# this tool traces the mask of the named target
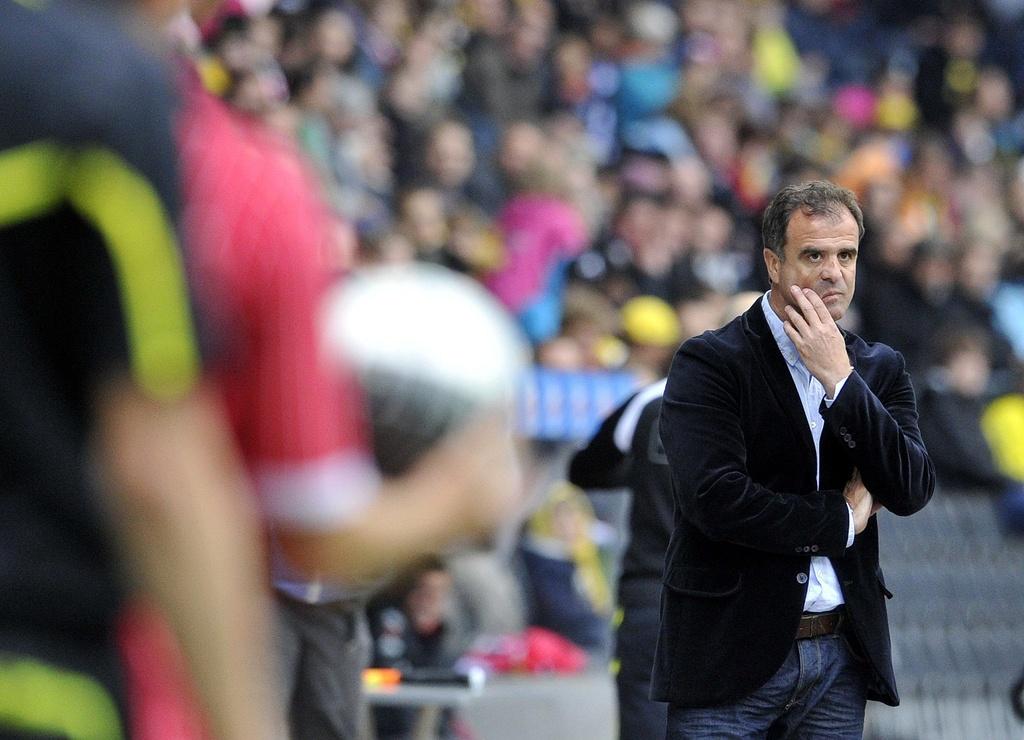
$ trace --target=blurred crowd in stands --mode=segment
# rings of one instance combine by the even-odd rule
[[[205,53],[200,69],[206,87],[295,141],[315,168],[338,222],[329,257],[341,272],[366,264],[426,261],[474,276],[492,291],[530,338],[538,365],[558,372],[627,371],[641,384],[662,377],[678,343],[740,313],[765,289],[759,219],[766,201],[787,182],[826,178],[853,189],[863,205],[867,229],[859,259],[860,279],[847,327],[903,351],[919,395],[923,432],[946,490],[987,490],[1000,503],[1007,528],[1024,528],[1024,1],[740,0],[281,0],[269,15],[253,19],[231,4],[199,34]],[[600,558],[579,538],[580,521],[594,515],[571,494],[559,491],[523,539],[527,562],[556,551],[579,566],[575,587],[598,614],[610,608],[607,588],[588,575]],[[591,648],[586,626],[571,636]]]

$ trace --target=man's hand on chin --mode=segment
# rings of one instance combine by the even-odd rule
[[[809,372],[822,383],[828,398],[834,398],[836,386],[853,371],[842,334],[821,298],[813,290],[793,285],[789,289],[800,310],[786,303],[784,309],[788,318],[784,323],[784,329],[796,347]]]

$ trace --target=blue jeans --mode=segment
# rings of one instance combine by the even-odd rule
[[[760,688],[733,704],[703,708],[669,707],[667,740],[689,740],[697,738],[799,738],[858,739],[862,737],[866,696],[866,668],[852,653],[845,638],[838,634],[796,641],[779,670]]]

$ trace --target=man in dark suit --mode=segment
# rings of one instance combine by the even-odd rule
[[[896,515],[911,515],[928,503],[934,487],[934,470],[920,437],[914,393],[901,356],[888,346],[868,343],[836,326],[852,300],[863,217],[852,193],[825,181],[784,188],[766,209],[763,225],[764,257],[772,289],[732,323],[687,341],[676,354],[663,398],[660,428],[671,471],[676,505],[674,529],[666,560],[659,641],[652,680],[652,698],[669,702],[668,737],[861,737],[866,698],[897,705],[885,603],[887,592],[878,560],[878,528],[873,514],[883,505]]]

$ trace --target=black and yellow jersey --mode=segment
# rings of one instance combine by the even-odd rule
[[[125,374],[154,398],[172,399],[188,392],[197,377],[198,357],[192,313],[176,228],[179,201],[176,157],[172,132],[174,105],[171,80],[160,61],[137,44],[99,4],[27,0],[0,0],[0,639],[24,628],[72,638],[108,634],[119,593],[118,579],[87,451],[96,389],[111,376]]]

